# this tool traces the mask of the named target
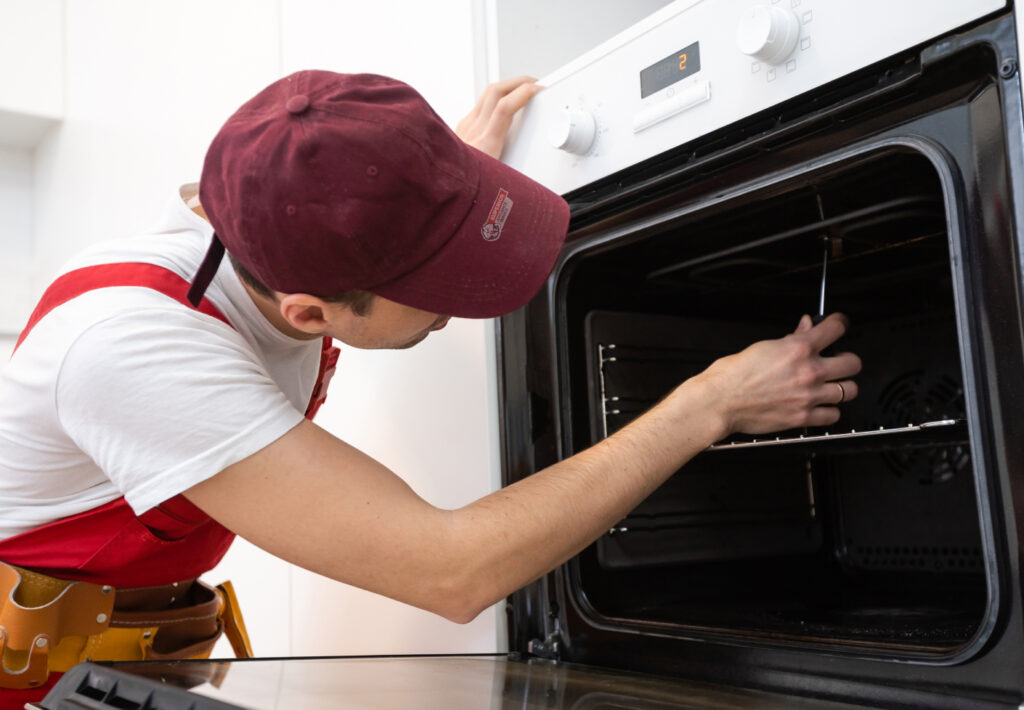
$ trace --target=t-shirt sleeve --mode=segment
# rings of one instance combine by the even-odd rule
[[[269,445],[304,419],[277,386],[245,339],[227,325],[186,309],[148,308],[111,317],[91,326],[77,338],[67,352],[55,385],[57,418],[75,444],[103,470],[138,515]]]

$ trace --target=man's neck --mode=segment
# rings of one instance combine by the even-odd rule
[[[297,329],[290,325],[280,312],[278,301],[259,293],[248,284],[240,279],[240,281],[253,302],[267,320],[279,331],[292,338],[300,340],[313,340],[323,336],[313,335]]]

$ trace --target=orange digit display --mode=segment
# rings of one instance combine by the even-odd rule
[[[641,98],[645,98],[650,95],[700,71],[700,51],[699,42],[694,42],[673,53],[656,63],[645,68],[640,72]]]

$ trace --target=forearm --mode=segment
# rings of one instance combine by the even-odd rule
[[[698,377],[684,383],[653,409],[597,445],[452,513],[450,529],[454,548],[462,561],[465,580],[460,586],[472,592],[473,600],[465,602],[474,614],[574,556],[632,510],[684,463],[725,434],[725,426],[713,400],[714,394]]]
[[[320,574],[420,607],[455,621],[469,621],[486,608],[579,552],[625,515],[684,463],[725,433],[710,390],[698,377],[681,385],[653,409],[605,441],[514,484],[456,510],[439,510],[419,498],[393,473],[315,427],[304,423],[289,436],[291,446],[272,446],[256,456],[244,475],[233,468],[190,491],[190,497],[224,524],[270,552]],[[302,474],[283,487],[279,474],[299,457],[304,461]],[[364,458],[361,466],[342,465],[348,456]]]

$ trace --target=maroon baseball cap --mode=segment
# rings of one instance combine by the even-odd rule
[[[223,126],[207,151],[200,183],[200,201],[215,231],[213,243],[191,286],[189,298],[197,304],[217,269],[225,248],[255,277],[275,291],[330,297],[357,288],[428,312],[465,317],[494,317],[519,308],[539,290],[552,268],[566,234],[570,210],[562,198],[532,180],[461,141],[412,87],[378,75],[302,71],[273,83],[241,107]]]

